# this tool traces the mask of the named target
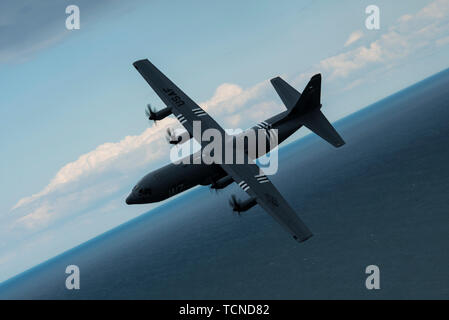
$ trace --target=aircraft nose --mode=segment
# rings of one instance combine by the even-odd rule
[[[132,192],[126,199],[125,202],[126,200],[126,204],[131,205],[131,204],[135,204],[136,202],[135,203],[135,198]]]

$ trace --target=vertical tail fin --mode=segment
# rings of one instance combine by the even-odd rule
[[[295,106],[292,108],[291,113],[293,115],[300,116],[306,114],[312,110],[321,108],[321,74],[315,74],[310,80],[306,86],[301,96]]]

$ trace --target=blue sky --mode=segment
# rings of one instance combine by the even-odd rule
[[[267,81],[278,74],[301,90],[314,72],[323,73],[323,112],[334,121],[448,67],[449,45],[449,0],[409,1],[188,1],[80,1],[3,1],[0,5],[0,109],[2,200],[0,206],[0,282],[20,272],[150,209],[152,205],[127,207],[124,202],[127,193],[141,176],[169,161],[169,148],[163,138],[166,126],[180,127],[171,117],[156,127],[149,126],[144,116],[144,105],[151,103],[160,108],[164,106],[132,66],[133,60],[148,58],[199,103],[226,128],[243,128],[283,110],[280,100]],[[76,3],[80,8],[81,29],[69,31],[65,27],[65,6]],[[365,7],[375,3],[380,9],[380,30],[365,29]],[[298,138],[308,132],[303,128],[294,138]]]

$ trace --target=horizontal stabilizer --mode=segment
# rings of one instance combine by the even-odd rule
[[[302,124],[312,131],[331,144],[336,147],[340,147],[345,144],[345,142],[330,123],[319,109],[315,109],[302,116],[301,116],[300,120]]]
[[[291,109],[295,106],[299,99],[301,95],[298,91],[291,86],[285,81],[281,78],[277,77],[270,80],[274,88],[278,94],[284,104],[287,108],[287,109]]]

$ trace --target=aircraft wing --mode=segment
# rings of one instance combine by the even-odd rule
[[[221,166],[234,180],[241,188],[251,196],[256,199],[257,203],[277,221],[299,242],[303,242],[312,236],[311,232],[290,206],[277,189],[254,162],[247,164],[222,164]]]
[[[219,130],[226,138],[226,134],[219,124],[211,117],[160,71],[147,59],[143,59],[133,63],[133,65],[165,104],[170,108],[172,112],[189,133],[191,137],[194,137],[193,128],[193,121],[201,121],[201,129],[198,133],[201,138],[202,133],[209,128],[213,128]]]

